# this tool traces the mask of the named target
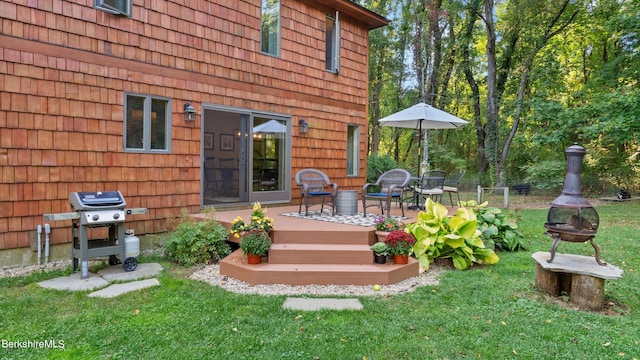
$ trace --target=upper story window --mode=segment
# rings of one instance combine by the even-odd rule
[[[261,51],[268,54],[276,56],[280,56],[280,0],[262,0],[261,13]]]
[[[326,63],[326,69],[330,71],[338,73],[339,71],[340,47],[340,37],[339,14],[337,11],[334,16],[326,16],[326,53],[325,57]]]
[[[123,16],[131,17],[132,11],[132,0],[95,0],[95,7],[100,9],[106,11],[116,14],[125,15]]]
[[[126,96],[125,105],[126,112],[125,113],[124,126],[125,150],[130,151],[159,152],[169,152],[171,140],[171,111],[170,100],[162,98],[140,95],[132,95],[130,94]]]

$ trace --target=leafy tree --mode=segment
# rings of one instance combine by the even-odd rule
[[[514,181],[535,180],[542,187],[553,187],[557,180],[549,179],[545,185],[541,178],[534,179],[533,169],[541,170],[540,164],[559,164],[564,162],[564,149],[576,141],[587,148],[585,175],[600,185],[590,187],[604,191],[611,187],[637,187],[640,115],[636,110],[639,98],[640,56],[640,1],[602,0],[591,2],[528,0],[435,0],[431,1],[387,0],[383,1],[365,0],[360,3],[392,20],[390,26],[371,32],[370,154],[388,154],[403,167],[417,169],[418,134],[406,129],[378,128],[378,119],[422,100],[470,121],[470,125],[456,130],[431,131],[428,136],[432,165],[441,168],[464,168],[477,174],[480,181],[505,185]]]

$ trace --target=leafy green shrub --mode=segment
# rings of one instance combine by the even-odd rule
[[[481,237],[495,248],[505,251],[527,250],[524,243],[524,237],[519,229],[516,221],[509,219],[508,214],[497,208],[491,207],[487,207],[488,201],[478,205],[475,201],[470,201],[466,202],[462,202],[462,206],[468,207],[472,208],[476,215],[478,223],[478,228],[481,232]]]
[[[498,262],[499,258],[492,249],[486,248],[478,228],[475,213],[469,208],[459,208],[457,214],[453,216],[448,216],[448,210],[442,205],[427,198],[425,210],[418,213],[416,222],[408,225],[405,230],[415,236],[416,240],[413,251],[422,268],[428,269],[431,262],[438,258],[451,258],[456,269],[463,270],[475,263],[482,264],[494,264]]]
[[[165,244],[165,254],[169,261],[173,261],[183,266],[189,266],[202,263],[206,264],[214,261],[218,261],[231,253],[231,249],[229,245],[226,241],[230,232],[215,219],[211,219],[204,221],[199,221],[195,219],[187,214],[183,213],[177,226],[170,234]]]
[[[389,170],[398,168],[398,163],[392,158],[388,155],[370,155],[367,159],[367,183],[375,183],[381,174]]]
[[[545,160],[547,161],[539,161],[525,167],[524,168],[527,175],[524,181],[531,184],[534,188],[546,190],[551,190],[562,189],[566,172],[566,161]]]

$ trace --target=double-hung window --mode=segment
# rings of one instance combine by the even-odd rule
[[[131,18],[132,10],[132,0],[94,0],[95,7],[105,11],[126,16]]]
[[[280,0],[262,0],[261,11],[261,52],[276,56],[280,56],[280,21],[281,23],[280,14]]]
[[[340,31],[339,14],[336,10],[335,16],[329,15],[326,18],[326,28],[325,32],[326,44],[325,61],[327,70],[337,73],[339,72],[340,48]]]
[[[124,135],[125,142],[124,146],[126,151],[158,152],[165,153],[170,152],[171,136],[171,103],[169,99],[141,95],[127,94],[125,104]]]

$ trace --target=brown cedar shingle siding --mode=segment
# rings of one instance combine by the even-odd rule
[[[200,209],[200,120],[186,124],[181,117],[184,102],[192,102],[200,116],[203,103],[292,115],[293,123],[292,174],[304,167],[319,167],[343,187],[359,188],[364,180],[367,109],[367,29],[380,26],[380,19],[359,8],[356,15],[368,17],[369,25],[341,14],[341,66],[339,76],[324,70],[324,31],[326,11],[317,7],[318,3],[329,4],[334,0],[314,2],[282,0],[282,27],[281,58],[260,54],[260,1],[222,0],[214,1],[134,0],[132,18],[117,16],[93,8],[93,0],[66,0],[34,1],[11,0],[0,2],[0,212],[0,249],[30,246],[28,232],[43,222],[42,214],[71,211],[67,199],[69,191],[121,190],[129,207],[147,207],[150,214],[127,221],[139,234],[163,231],[164,219],[177,215],[182,207],[194,212]],[[172,138],[170,154],[124,153],[123,148],[123,109],[125,92],[170,98],[172,106]],[[345,178],[346,128],[348,123],[361,125],[361,177]],[[70,234],[68,222],[53,222],[52,243],[68,242]],[[307,136],[298,136],[297,123],[299,118],[308,119],[311,128]]]

